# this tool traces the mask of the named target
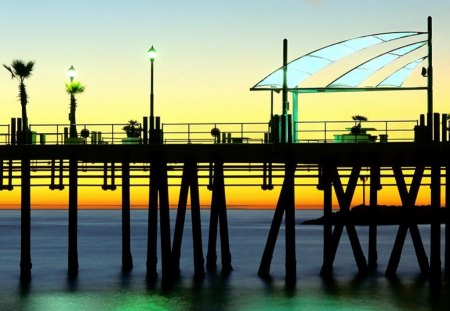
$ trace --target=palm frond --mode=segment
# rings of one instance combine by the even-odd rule
[[[32,71],[34,67],[34,61],[30,61],[26,63],[24,61],[20,60],[13,60],[11,67],[13,68],[15,76],[19,77],[21,81],[31,76]]]
[[[4,64],[3,63],[4,68],[6,68],[11,74],[11,78],[14,79],[16,77],[12,69],[10,69],[12,68],[8,66]]]
[[[65,83],[66,88],[66,92],[69,94],[75,95],[76,94],[80,94],[84,92],[85,90],[85,86],[80,83],[82,82],[76,81],[72,81],[68,83]]]
[[[352,116],[352,119],[355,121],[367,121],[368,119],[367,117],[360,115],[356,115]]]

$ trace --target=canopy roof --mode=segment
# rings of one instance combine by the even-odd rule
[[[421,89],[426,88],[421,86],[415,87],[403,87],[404,82],[415,68],[427,58],[427,49],[421,47],[427,46],[427,41],[424,37],[425,32],[390,32],[363,36],[339,42],[314,51],[298,58],[287,64],[287,86],[290,91],[299,92],[332,92],[357,91],[412,89]],[[250,90],[281,90],[283,86],[283,67],[280,67],[255,85]],[[345,63],[344,71],[334,71],[327,75],[328,80],[312,87],[303,85],[306,80],[330,67],[340,63]],[[367,80],[377,78],[378,82],[369,87],[364,84]],[[367,52],[362,59],[356,55],[362,52]],[[348,64],[351,59],[356,59],[356,63],[349,66]],[[384,46],[390,46],[388,50],[380,48]]]

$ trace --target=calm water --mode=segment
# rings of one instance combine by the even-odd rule
[[[128,275],[121,274],[121,211],[79,211],[79,256],[80,272],[76,281],[69,281],[66,276],[67,258],[67,211],[32,211],[32,280],[29,286],[21,286],[19,280],[20,236],[20,211],[0,211],[0,310],[244,310],[448,310],[450,305],[450,286],[444,283],[441,288],[433,288],[418,276],[419,269],[409,235],[406,242],[396,281],[388,280],[383,276],[397,230],[396,226],[379,228],[379,272],[375,275],[361,279],[357,278],[357,270],[347,236],[344,231],[335,261],[335,280],[326,281],[319,277],[322,260],[322,227],[297,225],[297,265],[298,281],[295,289],[287,289],[284,285],[284,235],[281,229],[271,269],[273,280],[268,284],[257,277],[257,271],[274,211],[255,211],[229,210],[230,241],[234,270],[227,278],[219,273],[207,275],[202,283],[196,283],[193,279],[192,241],[189,212],[187,213],[181,263],[182,276],[172,289],[162,289],[159,282],[150,286],[145,280],[147,217],[146,211],[132,211],[132,250],[135,269]],[[207,236],[209,211],[202,211],[203,247],[206,256]],[[297,211],[297,223],[303,219],[319,217],[320,211]],[[367,250],[367,227],[357,227],[363,249]],[[429,226],[420,226],[425,246],[429,250]],[[176,218],[172,212],[172,222]]]

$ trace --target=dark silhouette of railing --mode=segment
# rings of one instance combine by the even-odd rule
[[[161,142],[165,144],[193,144],[198,143],[202,144],[223,143],[254,143],[258,144],[271,142],[271,131],[269,123],[261,122],[225,122],[217,123],[163,123],[161,127]],[[351,136],[351,128],[355,126],[354,121],[302,121],[294,124],[294,143],[328,143],[339,142],[338,135]],[[378,120],[374,121],[365,121],[362,125],[367,131],[373,142],[414,142],[417,138],[417,128],[420,123],[416,120]],[[141,136],[131,142],[124,139],[128,137],[123,129],[126,124],[112,123],[90,123],[86,124],[77,124],[80,130],[89,129],[89,136],[77,143],[95,144],[145,143],[145,137],[144,127],[141,123],[137,124],[141,129]],[[68,143],[69,134],[69,124],[30,124],[30,144],[63,144]],[[19,143],[19,132],[13,134],[14,128],[9,125],[0,125],[0,144],[12,144]],[[352,138],[344,142],[353,142]],[[356,136],[354,142],[359,142]]]

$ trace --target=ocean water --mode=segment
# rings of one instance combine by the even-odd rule
[[[181,261],[181,276],[171,288],[162,287],[160,280],[151,284],[146,281],[146,257],[147,213],[142,210],[133,210],[131,214],[132,248],[134,268],[128,275],[121,272],[121,212],[114,210],[79,210],[78,231],[79,276],[74,280],[67,278],[67,211],[32,211],[32,281],[28,284],[21,284],[19,279],[20,243],[20,211],[2,210],[0,214],[0,310],[240,310],[450,310],[450,285],[444,282],[440,287],[433,286],[419,276],[419,268],[409,234],[406,241],[396,280],[391,280],[383,277],[397,231],[398,226],[379,226],[378,247],[379,266],[377,272],[367,277],[358,277],[357,270],[346,231],[344,230],[334,266],[334,280],[325,280],[319,276],[322,260],[322,226],[296,225],[297,283],[295,288],[286,287],[284,280],[284,231],[282,227],[275,251],[271,270],[272,278],[270,282],[258,278],[257,273],[273,214],[271,210],[229,210],[228,215],[233,271],[228,275],[220,274],[220,243],[218,239],[218,272],[207,274],[202,282],[194,281],[192,242],[189,210],[186,215]],[[203,250],[206,258],[209,219],[209,212],[202,209]],[[297,221],[319,217],[322,212],[298,210],[296,214]],[[368,227],[357,227],[360,240],[367,257]],[[429,226],[419,226],[426,250],[429,251]],[[175,217],[175,211],[171,211],[172,235]]]

